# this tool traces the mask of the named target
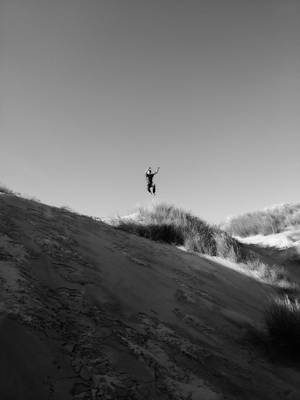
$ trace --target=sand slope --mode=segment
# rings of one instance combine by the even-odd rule
[[[163,244],[159,244],[118,231],[100,222],[17,197],[2,195],[0,199],[0,396],[1,400],[82,399],[191,399],[195,400],[236,399],[300,399],[300,375],[299,370],[273,363],[258,349],[245,340],[249,327],[261,326],[263,309],[273,290],[250,278],[214,262]]]

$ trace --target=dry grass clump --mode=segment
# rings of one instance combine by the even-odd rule
[[[270,265],[263,262],[257,258],[252,258],[247,261],[243,264],[246,270],[250,271],[252,275],[256,277],[257,279],[274,287],[284,290],[292,290],[296,289],[297,285],[291,281],[284,267],[276,264]]]
[[[298,299],[291,300],[288,296],[284,296],[272,300],[265,312],[265,321],[269,340],[271,341],[271,344],[275,346],[277,350],[287,355],[300,355],[300,303]]]
[[[300,225],[300,204],[294,204],[292,205],[288,204],[269,209],[245,214],[232,218],[222,225],[222,229],[231,235],[235,235],[243,237],[259,234],[265,235],[282,232],[283,231],[290,226],[295,226]]]
[[[216,247],[216,251],[217,255],[225,259],[227,259],[233,262],[239,262],[243,260],[244,258],[244,251],[240,244],[235,239],[230,236],[225,232],[221,231],[217,231],[217,234],[215,234]]]
[[[119,220],[117,227],[122,230],[152,239],[185,246],[187,250],[194,251],[204,254],[237,260],[241,260],[240,244],[226,233],[187,212],[173,206],[165,204],[159,204],[150,209],[140,208],[136,217],[135,221]]]

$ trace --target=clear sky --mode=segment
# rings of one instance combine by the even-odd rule
[[[158,199],[183,207],[210,221],[217,222],[228,216],[278,203],[300,201],[300,137],[300,2],[296,0],[61,0],[0,0],[0,180],[9,187],[22,193],[34,196],[50,204],[67,205],[81,212],[101,216],[125,214],[138,205],[149,205],[150,199],[145,187],[144,171],[149,165],[162,167],[157,177]]]

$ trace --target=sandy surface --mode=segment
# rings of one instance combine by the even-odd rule
[[[234,399],[295,400],[300,398],[300,373],[298,369],[274,363],[259,349],[245,338],[251,327],[262,328],[263,311],[272,289],[238,272],[212,261],[163,244],[159,244],[118,231],[102,223],[30,201],[10,196],[0,196],[0,400],[83,399],[122,399],[143,400],[150,399],[201,400]]]
[[[246,237],[240,237],[236,236],[237,240],[243,243],[257,245],[265,247],[273,247],[279,249],[286,249],[296,247],[300,247],[300,227],[294,227],[282,232],[268,235],[264,235],[260,234],[252,236]]]

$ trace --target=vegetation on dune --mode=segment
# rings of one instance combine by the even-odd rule
[[[259,280],[277,288],[284,292],[292,292],[298,289],[297,284],[292,282],[289,277],[284,267],[280,265],[274,264],[270,265],[265,263],[258,258],[252,257],[252,259],[248,259],[245,264],[241,264],[245,270],[250,271],[251,275],[255,276]]]
[[[227,222],[221,225],[221,228],[231,235],[236,235],[241,237],[245,237],[260,234],[266,235],[281,232],[290,226],[300,226],[300,204],[294,204],[292,205],[288,204],[269,209],[250,213],[230,218]]]
[[[151,240],[164,242],[169,244],[182,245],[184,244],[184,238],[182,233],[179,228],[172,224],[164,224],[160,225],[156,224],[149,224],[145,225],[137,223],[131,222],[123,222],[121,221],[117,227],[122,230],[131,233],[144,237]]]
[[[269,342],[276,348],[276,350],[288,356],[300,356],[300,303],[298,299],[291,300],[288,296],[273,299],[266,310],[265,315],[265,320]]]
[[[239,243],[225,232],[216,227],[209,225],[204,221],[176,207],[164,204],[160,204],[151,209],[141,208],[135,221],[128,221],[120,220],[118,226],[119,229],[145,237],[156,240],[177,245],[183,245],[189,250],[214,256],[220,256],[237,260],[241,259],[241,253]]]
[[[164,204],[160,204],[150,209],[141,208],[135,215],[134,220],[119,219],[117,223],[117,228],[130,233],[135,234],[153,240],[183,246],[188,250],[211,256],[217,256],[234,262],[239,264],[239,268],[251,273],[255,278],[268,284],[286,290],[291,289],[292,285],[283,267],[263,263],[258,254],[250,250],[244,245],[240,243],[224,231],[215,226],[210,225],[204,221],[176,207]]]

